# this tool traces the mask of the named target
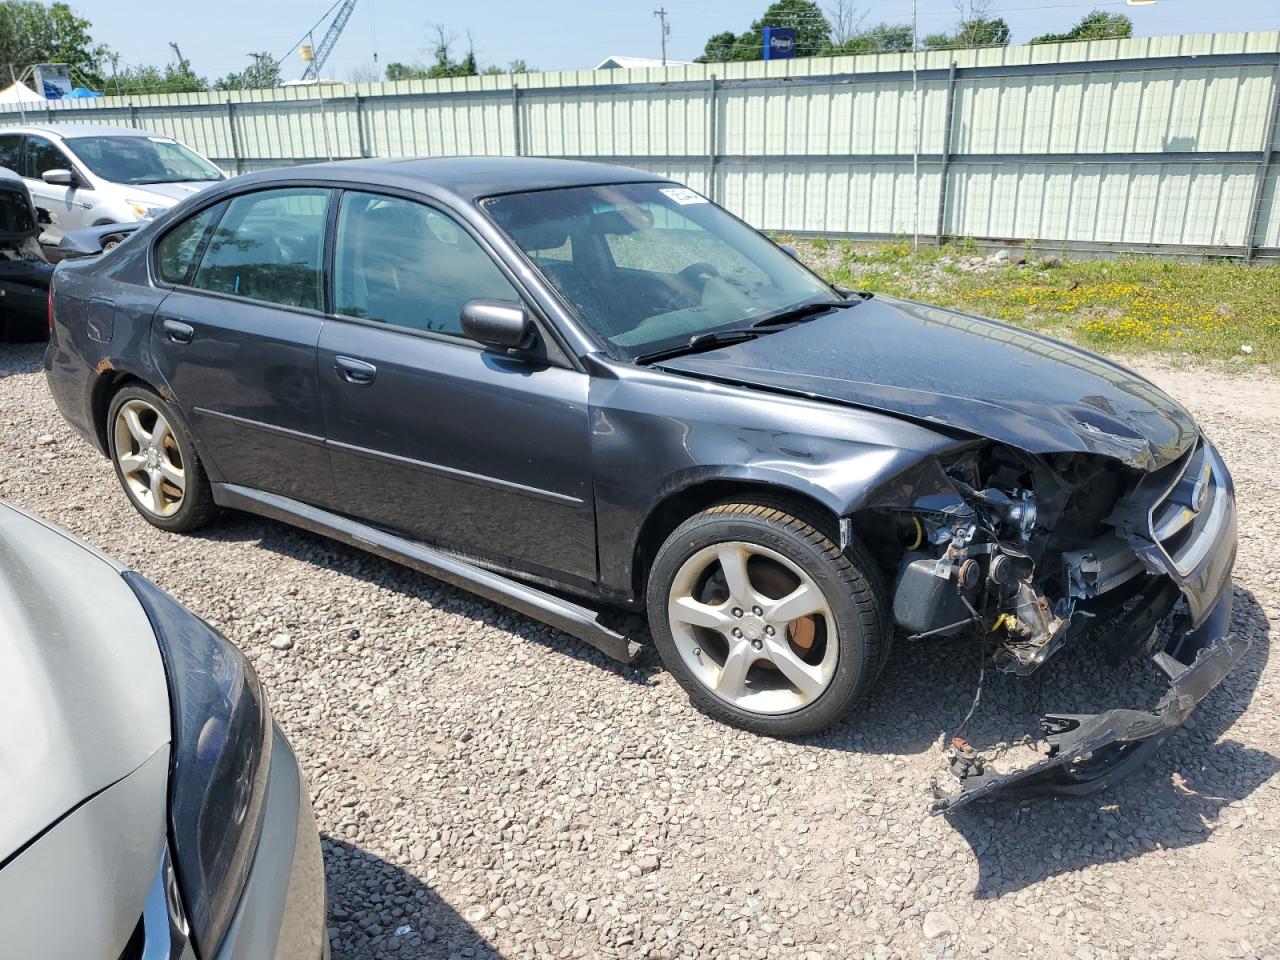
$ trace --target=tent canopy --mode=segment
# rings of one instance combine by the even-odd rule
[[[16,104],[20,103],[45,104],[45,99],[20,81],[0,90],[0,104]]]

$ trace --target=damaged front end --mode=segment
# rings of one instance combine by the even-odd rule
[[[1236,548],[1234,493],[1231,478],[1213,446],[1201,437],[1177,458],[1150,472],[1095,454],[1033,455],[1006,446],[984,445],[932,466],[930,475],[919,480],[910,509],[894,511],[896,530],[905,547],[894,588],[894,619],[911,641],[970,632],[990,648],[990,666],[1018,677],[1033,674],[1065,646],[1089,636],[1112,664],[1143,650],[1170,679],[1170,689],[1152,710],[1114,709],[1098,714],[1051,713],[1041,719],[1040,761],[1014,772],[999,772],[957,735],[949,752],[950,769],[961,789],[946,793],[935,784],[934,814],[948,811],[980,797],[1040,792],[1087,793],[1115,781],[1142,763],[1243,656],[1248,641],[1228,635],[1232,595],[1230,576]]]

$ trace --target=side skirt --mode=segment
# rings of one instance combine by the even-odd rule
[[[447,553],[312,506],[285,497],[234,484],[213,483],[213,497],[219,505],[286,522],[399,563],[538,620],[586,642],[619,662],[632,663],[641,649],[639,644],[601,624],[595,611],[536,588],[476,566]]]

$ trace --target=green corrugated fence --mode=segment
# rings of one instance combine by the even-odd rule
[[[655,171],[691,185],[763,229],[806,235],[1034,240],[1040,246],[1280,257],[1280,130],[1280,32],[1180,36],[920,53],[913,80],[911,54],[681,66],[623,71],[578,71],[420,81],[69,101],[25,113],[27,122],[104,122],[135,126],[175,136],[235,172],[329,159],[381,156],[515,154],[604,160]],[[18,113],[0,113],[0,124],[17,123]]]

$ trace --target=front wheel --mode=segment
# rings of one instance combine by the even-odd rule
[[[722,503],[698,514],[683,523],[660,548],[651,572],[647,599],[652,634],[663,661],[696,706],[716,718],[755,732],[787,737],[820,731],[845,716],[869,687],[883,663],[891,635],[883,589],[875,562],[857,543],[843,553],[819,527],[779,507],[747,503]]]

